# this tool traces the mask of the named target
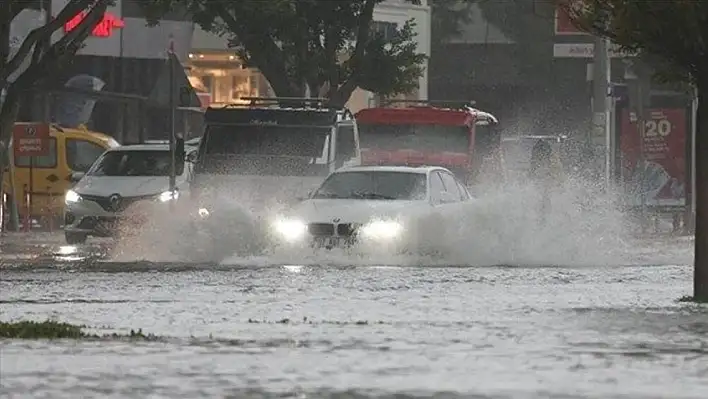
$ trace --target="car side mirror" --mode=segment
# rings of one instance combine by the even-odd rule
[[[70,176],[70,180],[72,183],[76,183],[79,181],[85,176],[85,172],[84,172],[74,171],[76,172],[72,172]]]

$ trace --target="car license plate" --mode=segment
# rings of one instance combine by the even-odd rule
[[[340,238],[338,237],[317,237],[315,240],[315,245],[318,247],[331,248],[340,246],[342,242]]]

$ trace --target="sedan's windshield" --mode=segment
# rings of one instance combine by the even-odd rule
[[[110,151],[105,153],[93,166],[86,175],[93,176],[169,176],[170,170],[170,152],[161,150],[139,151]],[[183,171],[179,161],[177,164],[177,175],[181,175]]]
[[[403,200],[424,200],[426,193],[426,174],[417,173],[382,171],[350,171],[336,173],[327,178],[318,190],[314,193],[313,198],[346,199]]]

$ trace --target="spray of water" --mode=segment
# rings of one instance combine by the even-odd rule
[[[615,207],[615,196],[597,189],[591,184],[577,180],[570,180],[550,193],[551,205],[547,213],[540,213],[539,192],[532,184],[519,183],[499,185],[492,182],[476,187],[477,200],[467,205],[447,228],[451,233],[445,241],[428,243],[440,250],[441,256],[402,255],[381,249],[374,251],[356,249],[348,251],[300,249],[269,247],[260,240],[258,216],[243,203],[223,198],[208,219],[199,221],[200,228],[196,228],[196,213],[190,204],[184,202],[174,214],[165,206],[152,212],[152,222],[120,240],[112,256],[117,261],[194,262],[259,265],[290,264],[323,265],[449,265],[472,266],[513,265],[527,266],[542,265],[589,266],[631,264],[627,257],[631,233],[630,225],[620,210]]]

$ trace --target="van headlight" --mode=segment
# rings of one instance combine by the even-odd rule
[[[79,194],[72,190],[68,190],[65,195],[65,202],[67,205],[79,202],[83,199],[82,198]]]
[[[359,230],[359,234],[366,239],[382,239],[385,240],[399,238],[403,232],[403,225],[397,221],[387,220],[382,220],[380,221],[374,221],[364,225]]]
[[[168,202],[173,200],[177,200],[179,197],[179,193],[178,189],[173,191],[166,191],[160,194],[159,197],[159,201],[162,202]]]
[[[283,238],[289,242],[294,242],[302,239],[306,235],[307,231],[307,225],[303,222],[299,220],[293,219],[280,219],[274,222],[273,227],[274,231],[282,238]]]

